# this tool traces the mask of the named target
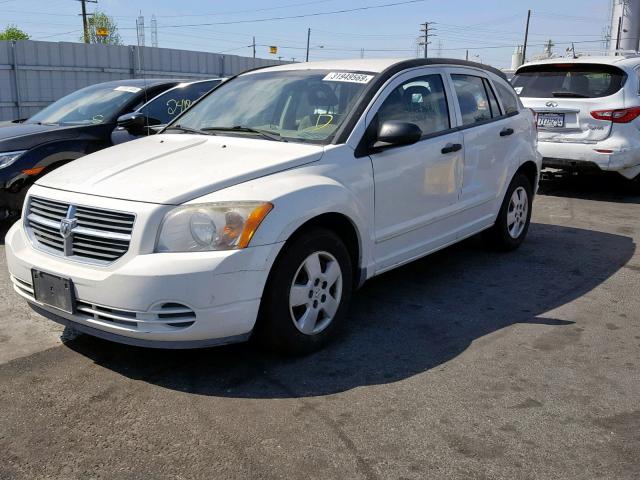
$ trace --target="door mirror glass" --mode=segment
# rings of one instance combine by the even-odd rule
[[[423,133],[421,129],[414,123],[391,120],[389,120],[382,123],[379,127],[374,148],[383,148],[393,146],[409,145],[418,142],[421,138]]]

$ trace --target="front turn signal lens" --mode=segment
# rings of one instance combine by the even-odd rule
[[[273,205],[270,203],[264,203],[253,210],[248,216],[238,243],[238,248],[246,248],[260,225],[269,212],[273,209]]]

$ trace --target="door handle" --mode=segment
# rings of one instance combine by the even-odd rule
[[[455,144],[449,144],[442,148],[441,153],[443,154],[447,154],[459,151],[462,149],[462,145],[457,143]]]
[[[514,132],[515,131],[511,128],[505,128],[500,132],[500,136],[503,137],[509,136],[513,134]]]

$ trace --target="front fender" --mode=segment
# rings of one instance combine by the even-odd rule
[[[295,232],[306,223],[321,215],[333,213],[342,215],[348,219],[355,228],[360,244],[360,267],[368,270],[372,263],[372,233],[371,229],[373,209],[373,186],[367,182],[342,183],[322,173],[322,167],[307,167],[304,174],[298,169],[255,180],[219,191],[190,202],[195,203],[229,201],[262,200],[272,202],[274,207],[259,227],[251,241],[251,246],[274,244],[286,241]],[[358,185],[359,188],[349,188],[345,185]]]

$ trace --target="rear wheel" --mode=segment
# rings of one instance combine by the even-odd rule
[[[292,241],[281,254],[273,268],[266,286],[260,318],[255,332],[262,344],[275,351],[288,354],[304,354],[312,352],[322,347],[334,336],[344,319],[352,291],[352,268],[348,250],[340,238],[331,231],[323,229],[314,229],[303,234]]]
[[[484,237],[490,246],[499,250],[508,251],[518,248],[524,240],[527,234],[530,223],[533,196],[532,187],[527,177],[522,174],[517,174],[512,181],[508,189],[502,204],[501,208],[494,226],[485,232]]]

